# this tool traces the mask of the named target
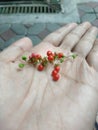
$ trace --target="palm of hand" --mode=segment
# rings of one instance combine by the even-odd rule
[[[88,116],[84,116],[88,111],[89,106],[86,102],[90,102],[91,96],[94,100],[97,99],[96,92],[97,87],[96,84],[97,84],[96,75],[97,74],[94,69],[90,68],[84,58],[80,57],[78,57],[73,61],[69,60],[63,64],[62,63],[61,77],[59,81],[55,82],[51,80],[51,76],[50,74],[52,69],[50,65],[46,70],[47,71],[39,72],[34,68],[29,66],[25,67],[22,71],[17,71],[17,67],[19,62],[17,59],[15,63],[9,61],[7,65],[6,62],[0,62],[0,70],[1,74],[0,79],[0,101],[0,110],[2,114],[1,118],[2,128],[8,130],[32,130],[30,129],[38,130],[36,129],[43,130],[59,130],[64,129],[69,130],[73,129],[73,127],[77,130],[88,129],[90,130],[92,126],[92,122],[89,126],[89,128],[85,125],[89,122],[89,118],[93,115],[89,113]],[[47,46],[45,42],[43,43],[38,45],[39,46],[34,47],[32,51],[37,52],[38,52],[43,55],[48,51],[46,50],[59,51],[64,52],[64,49],[56,47],[50,44],[47,44]],[[93,107],[91,105],[91,109],[94,114]],[[3,126],[4,122],[6,122],[6,126]],[[43,44],[43,48],[41,48],[42,44]],[[77,124],[78,121],[78,126]]]

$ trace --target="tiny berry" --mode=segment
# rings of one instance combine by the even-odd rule
[[[53,76],[55,76],[58,72],[55,70],[53,70],[51,74]]]
[[[55,66],[54,68],[58,73],[60,70],[60,66]]]
[[[32,53],[31,56],[33,58],[35,58],[36,54],[35,56],[35,53]]]
[[[38,70],[41,71],[45,68],[44,67],[41,63],[39,66],[38,64]]]
[[[26,56],[22,56],[22,60],[26,61],[27,59],[27,57]]]
[[[34,56],[38,59],[41,59],[42,58],[40,54],[36,54],[36,56]]]
[[[47,56],[53,55],[52,51],[47,51]]]
[[[63,53],[58,53],[58,58],[61,58],[65,55]]]
[[[53,76],[53,80],[55,81],[59,80],[60,76],[61,75],[57,74]]]
[[[54,56],[50,55],[49,54],[48,59],[49,61],[53,61],[54,60]]]

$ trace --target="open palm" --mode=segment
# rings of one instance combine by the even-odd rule
[[[98,79],[97,74],[98,68],[98,61],[95,59],[98,58],[98,41],[95,42],[96,37],[97,33],[97,28],[91,26],[90,23],[87,22],[80,25],[76,25],[75,23],[67,25],[61,28],[55,32],[46,37],[41,43],[34,47],[32,47],[32,43],[28,38],[24,38],[20,40],[13,44],[2,52],[1,51],[0,58],[0,130],[92,130],[95,120],[96,113],[98,108],[98,85],[97,87]],[[18,69],[18,65],[20,61],[22,55],[30,56],[31,52],[38,53],[44,56],[49,49],[54,52],[58,52],[69,53],[74,52],[78,54],[78,57],[74,60],[69,59],[61,65],[61,72],[60,70],[61,77],[59,81],[55,82],[51,79],[52,66],[50,64],[45,71],[41,72],[37,71],[34,67],[28,65],[20,71]]]

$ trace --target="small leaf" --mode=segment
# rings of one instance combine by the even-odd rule
[[[32,63],[34,64],[32,65],[37,65],[39,63],[36,61]]]
[[[64,58],[61,58],[60,61],[60,63],[64,62]]]
[[[54,58],[54,60],[57,60],[58,59],[58,55],[55,55]]]
[[[66,58],[67,57],[63,55],[62,58]]]
[[[61,66],[59,64],[55,64],[54,67]]]
[[[77,56],[77,54],[73,54],[72,57],[74,60]]]
[[[25,65],[21,63],[19,65],[20,68],[23,68]]]

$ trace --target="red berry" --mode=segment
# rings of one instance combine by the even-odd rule
[[[60,58],[64,56],[63,53],[58,53],[58,57]]]
[[[52,51],[47,51],[47,56],[53,55]]]
[[[40,54],[36,54],[36,56],[34,56],[38,59],[41,59],[42,58]]]
[[[41,71],[44,69],[44,66],[40,64],[39,66],[38,64],[38,70]]]
[[[32,53],[31,56],[33,58],[35,58],[36,54],[35,56],[35,53]]]
[[[49,61],[53,61],[54,60],[54,56],[53,55],[49,55],[48,58]]]
[[[60,70],[60,66],[55,66],[54,68],[58,73]]]
[[[52,76],[55,76],[58,72],[55,70],[52,71]]]
[[[58,73],[57,74],[53,76],[53,80],[55,81],[59,80],[60,76]]]

